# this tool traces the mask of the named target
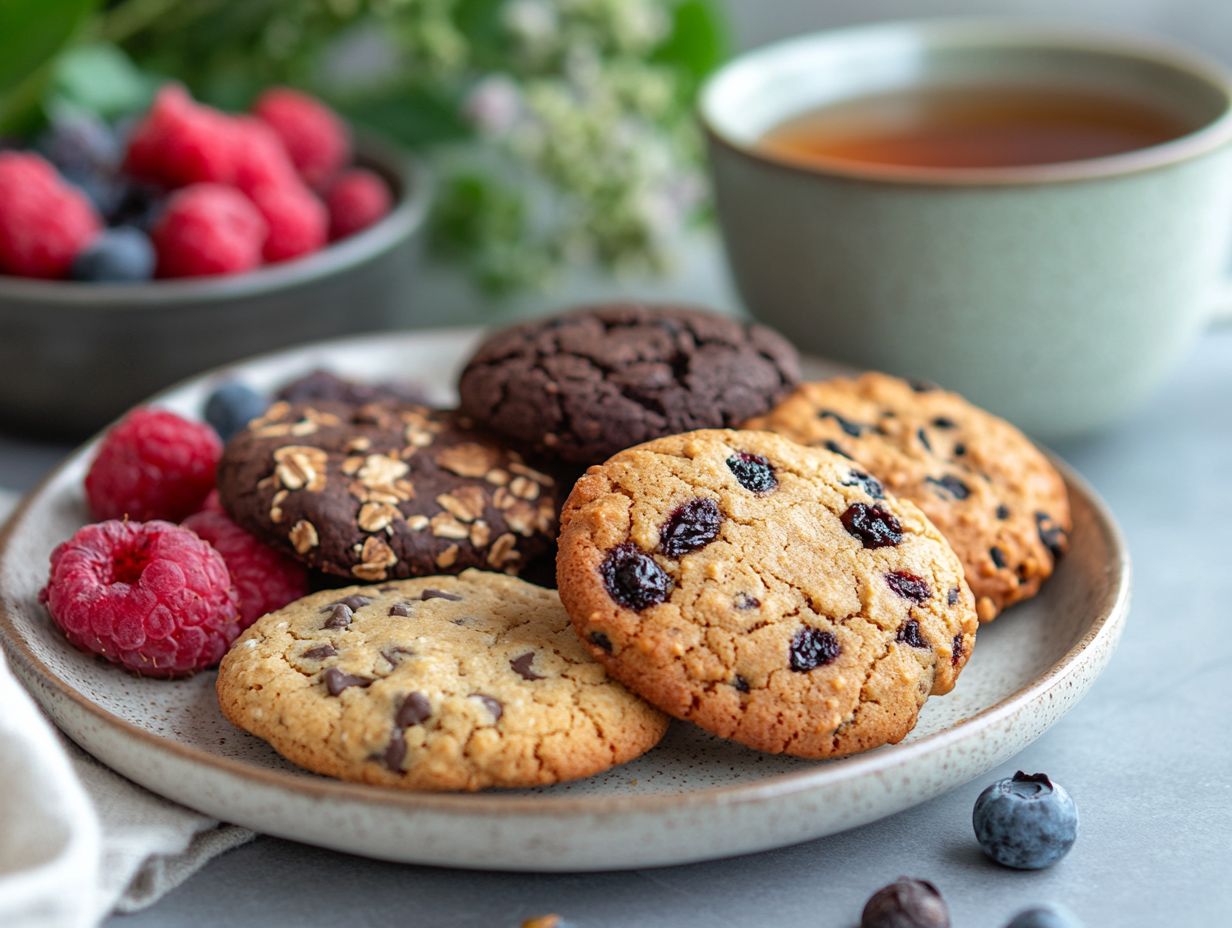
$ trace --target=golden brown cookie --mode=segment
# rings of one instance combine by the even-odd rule
[[[990,621],[1009,605],[1035,595],[1067,547],[1071,518],[1065,482],[1041,451],[1009,423],[970,404],[960,396],[925,383],[907,381],[877,372],[854,378],[805,383],[768,414],[746,422],[745,427],[772,430],[802,444],[821,446],[850,458],[880,480],[889,491],[918,505],[944,534],[962,560],[981,621]]]
[[[216,689],[222,711],[233,723],[270,743],[281,755],[310,770],[343,779],[412,789],[456,790],[543,785],[592,775],[644,753],[664,735],[667,719],[607,676],[580,645],[555,592],[504,575],[470,570],[458,576],[438,576],[316,593],[262,618],[239,638],[220,666]]]
[[[936,529],[913,504],[889,497],[876,482],[839,455],[801,446],[766,432],[705,430],[663,438],[623,451],[582,477],[565,503],[557,563],[560,596],[580,636],[616,678],[668,713],[760,750],[817,758],[842,755],[901,740],[912,727],[927,696],[950,691],[973,647],[977,621],[959,561]]]

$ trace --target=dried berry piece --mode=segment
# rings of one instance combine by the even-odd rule
[[[894,515],[879,505],[870,506],[858,502],[851,505],[841,516],[841,520],[848,533],[859,539],[865,548],[878,548],[888,546],[897,546],[902,540],[902,526]]]
[[[865,472],[853,469],[845,480],[841,481],[842,486],[859,486],[872,498],[876,500],[884,499],[884,488],[880,481]]]
[[[938,493],[943,499],[947,495],[956,500],[967,499],[970,495],[970,488],[960,479],[952,475],[945,475],[939,478],[926,477],[926,482],[930,483],[943,492]]]
[[[999,504],[995,511],[996,518],[1000,520],[1006,520],[1010,515],[1010,508],[1004,504]]]
[[[734,676],[731,684],[738,692],[747,693],[750,691],[750,685],[746,678],[738,674]]]
[[[1065,530],[1058,525],[1047,512],[1040,511],[1035,513],[1038,534],[1041,542],[1050,552],[1054,559],[1059,559],[1065,552],[1068,546],[1068,536]]]
[[[638,612],[667,600],[672,584],[671,579],[651,557],[638,549],[634,543],[626,542],[611,550],[600,566],[600,572],[609,596],[619,604]]]
[[[895,593],[904,598],[919,603],[925,602],[931,594],[930,588],[925,580],[915,575],[905,571],[897,571],[886,574],[886,583]]]
[[[966,445],[958,441],[953,448],[953,456],[958,457],[965,456],[967,452]]]
[[[843,449],[838,443],[831,440],[826,440],[824,443],[824,447],[830,452],[841,456],[850,460],[855,460],[852,456]]]
[[[989,550],[989,554],[992,561],[997,568],[1004,568],[1007,562],[1004,551],[999,546],[992,546]]]
[[[778,485],[774,470],[768,459],[762,456],[744,452],[739,452],[727,458],[726,463],[738,482],[750,492],[761,494],[774,490]]]
[[[951,662],[955,667],[961,660],[964,653],[964,636],[960,633],[954,636],[952,643],[952,653]]]
[[[733,608],[743,611],[758,608],[761,604],[759,599],[745,592],[739,592],[733,598]]]
[[[899,627],[895,640],[916,648],[930,648],[929,644],[921,635],[919,623],[915,620],[908,620]]]
[[[923,447],[931,453],[933,450],[924,427],[917,428],[917,437]]]
[[[947,596],[947,601],[948,605],[954,605],[958,602],[960,595],[960,590],[957,586],[949,590]]]
[[[595,631],[590,633],[589,638],[590,642],[605,652],[609,654],[613,653],[613,646],[609,637],[604,632]]]
[[[722,516],[715,500],[708,498],[696,498],[675,509],[660,530],[660,550],[669,557],[679,557],[703,547],[716,539],[722,522]]]
[[[957,427],[957,423],[953,420],[944,416],[936,416],[931,421],[932,426],[943,429],[952,429]]]
[[[509,661],[511,668],[524,679],[530,681],[546,679],[542,676],[533,671],[532,664],[535,656],[533,651],[529,651]]]
[[[824,419],[828,418],[833,420],[847,435],[858,438],[868,426],[853,422],[844,418],[842,415],[830,410],[823,410],[818,413],[818,417]]]
[[[950,924],[948,909],[938,889],[929,881],[901,877],[894,882],[880,889],[870,897],[864,908],[861,919],[861,928],[949,928]]]
[[[807,672],[830,663],[838,657],[841,649],[836,636],[830,632],[808,627],[799,629],[793,638],[789,650],[789,662],[791,670],[797,672]]]
[[[370,678],[346,673],[336,668],[328,668],[322,676],[330,696],[336,696],[350,687],[367,687],[374,681]]]
[[[423,693],[416,691],[407,695],[398,709],[395,716],[395,726],[400,729],[413,725],[420,724],[431,716],[431,703]]]

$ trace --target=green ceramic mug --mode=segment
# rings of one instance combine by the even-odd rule
[[[1167,374],[1208,319],[1222,291],[1232,223],[1232,83],[1219,67],[1195,54],[1148,40],[1012,21],[932,21],[863,26],[804,36],[749,53],[723,68],[704,88],[701,105],[722,232],[734,280],[750,312],[790,336],[802,349],[832,358],[930,380],[952,387],[1044,438],[1066,437],[1125,415]],[[938,169],[913,174],[866,165],[826,168],[791,163],[758,147],[763,134],[787,119],[825,103],[893,89],[938,83],[999,82],[1114,92],[1164,107],[1188,129],[1172,141],[1109,157],[1022,167]]]

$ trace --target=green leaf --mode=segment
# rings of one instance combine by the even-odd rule
[[[673,67],[682,74],[685,91],[690,101],[702,82],[725,58],[729,42],[723,18],[715,4],[706,0],[681,0],[672,11],[672,29],[668,36],[655,52],[654,60]]]
[[[79,107],[108,119],[144,109],[150,102],[157,85],[156,79],[139,71],[122,51],[110,44],[97,43],[70,48],[57,62],[51,88],[57,102]]]
[[[99,0],[0,0],[0,132],[26,132],[38,121],[38,113],[44,87],[52,72],[50,63],[57,52],[68,42],[84,19],[93,12]]]
[[[471,130],[461,114],[459,103],[445,95],[422,87],[405,85],[332,101],[342,115],[355,123],[372,128],[405,145],[412,147],[423,147],[470,137]]]

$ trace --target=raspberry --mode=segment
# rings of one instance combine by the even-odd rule
[[[367,228],[388,214],[391,208],[392,197],[387,184],[379,175],[364,169],[353,169],[344,173],[329,191],[326,202],[329,211],[331,240],[341,239]]]
[[[134,130],[127,149],[124,165],[128,173],[140,179],[175,187],[198,183],[234,183],[239,145],[232,117],[215,109],[195,103],[184,88],[177,85],[168,85],[160,90],[149,112]]]
[[[76,255],[96,237],[102,224],[94,208],[81,192],[63,181],[43,158],[33,154],[0,151],[0,272],[29,277],[58,278],[66,276]]]
[[[233,130],[237,143],[235,186],[250,196],[257,189],[268,186],[284,187],[302,185],[298,173],[279,137],[267,124],[256,118],[244,116],[233,119]]]
[[[240,631],[236,594],[223,557],[192,532],[161,520],[142,523],[113,520],[86,526],[52,552],[49,580],[39,597],[71,643],[140,674],[155,677],[184,676],[216,664]]]
[[[97,520],[127,517],[139,521],[153,519],[180,520],[199,509],[214,485],[216,468],[221,455],[221,443],[210,427],[186,420],[168,411],[147,407],[134,410],[105,436],[85,478],[85,489],[91,512]]]
[[[302,565],[265,544],[238,526],[221,512],[200,511],[181,523],[215,548],[223,557],[238,595],[241,628],[246,628],[262,615],[280,608],[306,595],[308,591],[308,573]]]
[[[169,201],[152,234],[158,258],[158,274],[163,277],[185,277],[228,274],[250,270],[261,264],[267,226],[257,209],[243,194],[231,188],[215,184],[197,184],[177,192]]]
[[[297,178],[290,185],[258,187],[249,196],[266,223],[268,230],[263,249],[264,260],[270,264],[306,255],[318,250],[326,244],[327,238],[328,215],[324,206]]]
[[[349,130],[341,118],[321,102],[307,95],[288,88],[276,87],[265,91],[254,104],[253,113],[276,132],[304,182],[314,189],[324,189],[332,178],[351,160],[351,144]]]

